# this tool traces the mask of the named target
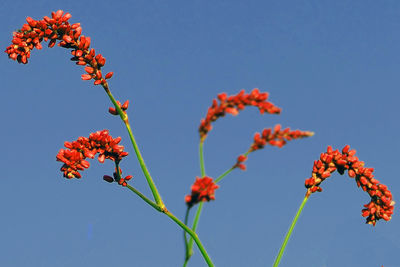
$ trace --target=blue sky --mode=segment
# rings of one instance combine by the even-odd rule
[[[214,202],[205,204],[198,233],[216,266],[268,266],[272,264],[291,221],[305,193],[304,180],[310,176],[313,163],[329,144],[338,149],[347,144],[356,149],[358,157],[375,170],[374,175],[392,191],[395,201],[400,196],[399,165],[399,83],[400,3],[395,1],[277,1],[121,1],[114,3],[103,1],[69,2],[56,1],[3,1],[1,5],[1,43],[4,50],[10,43],[13,31],[21,27],[28,15],[38,20],[60,8],[72,14],[71,22],[81,22],[84,35],[92,37],[92,47],[106,57],[105,72],[115,71],[109,85],[117,99],[132,101],[128,112],[134,132],[146,162],[169,210],[182,219],[185,210],[184,199],[200,170],[198,164],[198,126],[213,98],[220,92],[235,94],[244,88],[248,92],[254,88],[269,92],[271,102],[282,108],[282,115],[260,115],[256,109],[249,108],[236,117],[228,116],[216,122],[205,144],[206,172],[215,178],[232,165],[238,155],[246,151],[255,132],[277,124],[316,132],[312,138],[291,142],[281,149],[268,147],[251,155],[245,172],[237,170],[221,182]],[[0,266],[140,266],[181,266],[184,248],[181,230],[165,216],[156,212],[128,190],[102,180],[103,174],[112,174],[112,162],[100,164],[93,160],[80,181],[64,179],[54,158],[64,143],[98,130],[110,129],[110,135],[123,137],[122,143],[131,154],[121,162],[124,174],[134,174],[133,184],[150,196],[122,123],[106,112],[110,104],[102,89],[79,79],[84,70],[69,61],[70,54],[65,48],[34,50],[28,65],[21,65],[9,60],[4,52],[0,62],[2,77],[2,112],[0,116],[2,145],[0,191],[1,215]],[[336,173],[321,185],[325,191],[311,196],[296,227],[280,266],[330,267],[341,266],[400,267],[400,224],[397,205],[391,222],[379,221],[375,228],[365,224],[361,214],[362,205],[368,203],[369,197],[349,178]],[[196,251],[188,266],[205,266],[200,253]]]

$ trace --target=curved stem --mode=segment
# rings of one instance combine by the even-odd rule
[[[282,244],[277,257],[273,265],[273,267],[278,267],[281,259],[285,250],[286,246],[294,228],[301,213],[308,199],[308,196],[306,195],[301,204],[296,214],[288,231]]]
[[[128,116],[120,107],[111,93],[108,87],[108,83],[104,83],[103,86],[112,103],[113,103],[117,111],[120,116],[126,127],[132,144],[136,155],[142,170],[153,195],[155,201],[156,201],[157,205],[161,207],[162,208],[166,207],[165,206],[154,182],[148,170],[137,144],[132,132],[129,122]]]
[[[200,202],[198,205],[198,206],[195,217],[193,222],[192,229],[195,233],[197,229],[197,228],[201,213],[204,203],[205,202]],[[191,238],[188,243],[187,251],[188,251],[186,255],[188,256],[185,260],[185,265],[190,258],[193,253],[192,249],[193,245],[193,239]]]
[[[186,239],[185,240],[185,260],[183,266],[184,267],[186,266],[189,260],[193,253],[192,246],[193,248],[193,240],[194,239],[190,238],[188,243]],[[203,149],[204,141],[205,140],[200,140],[199,147],[199,161],[200,165],[201,177],[204,177],[205,175],[204,153]],[[192,231],[196,231],[201,212],[203,206],[203,202],[201,202],[198,207],[197,209],[195,218],[193,222]],[[187,209],[187,214],[185,215],[188,215],[188,211]]]
[[[135,188],[127,184],[127,186],[126,187],[136,194],[141,198],[147,203],[158,211],[163,213],[169,217],[185,231],[186,234],[187,232],[196,243],[204,259],[209,267],[214,267],[214,265],[212,261],[202,243],[196,233],[189,228],[186,224],[182,222],[174,215],[169,211],[167,210],[165,206],[162,208],[142,194],[142,193]]]
[[[186,231],[184,231],[184,235],[185,249],[185,260],[189,258],[190,258],[191,254],[189,253],[188,246],[189,244]],[[186,210],[184,221],[184,224],[187,225],[188,225],[188,221],[189,217],[190,207],[188,206]]]
[[[199,221],[200,217],[203,207],[204,202],[200,202],[197,209],[194,221],[193,222],[192,230],[196,232],[197,228]],[[191,238],[188,243],[186,241],[186,255],[185,262],[183,266],[185,267],[192,254],[193,254],[192,249],[193,245],[193,241]],[[220,181],[227,175],[236,168],[234,167],[232,167],[226,171],[222,174],[216,179],[215,178],[215,183],[217,183]]]
[[[182,222],[170,212],[167,210],[166,210],[163,212],[175,222],[193,238],[196,243],[199,249],[205,260],[210,267],[214,266],[204,247],[201,242],[196,233],[193,231],[186,225]]]
[[[128,116],[120,107],[111,93],[108,87],[107,83],[102,85],[113,104],[125,125],[127,129],[135,152],[143,172],[145,176],[149,186],[151,190],[156,203],[153,202],[132,186],[128,185],[126,187],[136,194],[141,198],[147,203],[158,211],[164,213],[169,217],[176,223],[186,232],[191,236],[191,240],[195,241],[200,251],[203,256],[209,267],[214,267],[212,262],[200,240],[195,232],[193,231],[170,212],[166,208],[152,178],[149,172],[138,147],[130,126]],[[119,169],[117,164],[117,171],[119,174]]]
[[[196,232],[200,217],[203,207],[204,202],[200,202],[197,209],[195,217],[193,221],[192,230]],[[193,240],[189,238],[189,242],[185,244],[186,254],[185,261],[183,267],[187,266],[186,265],[193,253],[192,249],[193,245]],[[199,150],[200,166],[202,177],[206,176],[205,175],[204,158],[203,145],[203,141],[201,141],[199,146]],[[233,166],[218,177],[214,182],[217,183],[219,182],[237,167]],[[249,150],[243,155],[247,156],[249,154]]]

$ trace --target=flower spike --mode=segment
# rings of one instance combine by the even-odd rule
[[[113,77],[113,72],[108,72],[104,79],[100,68],[105,65],[106,59],[100,54],[95,55],[95,50],[90,48],[91,38],[81,35],[82,29],[79,22],[71,25],[68,21],[71,17],[71,13],[65,13],[61,10],[52,13],[51,19],[46,16],[41,20],[35,20],[30,17],[26,19],[27,23],[23,25],[21,29],[13,33],[12,44],[7,47],[5,51],[11,59],[15,60],[19,63],[27,64],[33,49],[42,49],[41,41],[49,41],[48,47],[54,47],[57,41],[59,41],[58,46],[72,49],[71,53],[73,57],[70,59],[78,65],[86,66],[85,69],[86,73],[81,75],[82,80],[89,80],[93,79],[95,85],[106,85],[106,79]]]
[[[248,151],[244,155],[240,155],[237,159],[237,161],[233,168],[237,167],[243,170],[246,170],[246,166],[243,162],[247,159],[247,155],[250,153],[263,148],[267,145],[276,146],[280,148],[284,146],[287,142],[291,140],[309,137],[313,136],[315,133],[310,131],[292,130],[289,128],[281,129],[281,125],[277,124],[273,129],[269,128],[263,130],[261,134],[257,132],[254,136],[254,140]]]
[[[218,98],[219,102],[214,98],[212,105],[208,110],[206,117],[202,120],[199,128],[200,138],[202,142],[204,141],[207,136],[208,132],[211,131],[212,127],[211,123],[215,121],[220,117],[224,117],[227,112],[235,116],[236,115],[247,106],[254,106],[259,108],[261,114],[267,113],[274,114],[279,114],[282,110],[270,102],[267,101],[268,97],[268,92],[261,93],[256,87],[247,95],[244,90],[240,91],[237,95],[229,96],[225,93],[218,94]]]
[[[336,169],[341,175],[347,170],[350,178],[354,178],[358,186],[368,193],[372,200],[368,204],[364,205],[365,209],[362,210],[362,216],[366,217],[366,223],[371,224],[375,226],[377,220],[384,219],[385,221],[389,221],[393,213],[395,203],[392,199],[392,195],[385,185],[379,183],[379,181],[375,179],[373,173],[374,169],[364,167],[364,162],[359,160],[355,155],[357,150],[350,150],[350,146],[346,145],[340,153],[339,150],[333,150],[331,146],[328,146],[326,153],[322,153],[319,160],[314,161],[312,177],[305,180],[305,186],[307,190],[306,196],[308,197],[313,193],[322,191],[320,184],[332,174]]]

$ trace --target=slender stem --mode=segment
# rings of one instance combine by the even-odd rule
[[[187,257],[186,257],[184,262],[183,267],[186,267],[191,256]]]
[[[205,170],[204,155],[203,146],[204,144],[204,140],[200,140],[199,147],[199,160],[201,173],[201,177],[205,177]],[[186,251],[185,256],[184,267],[186,266],[189,260],[193,253],[192,249],[193,245],[193,239],[191,238],[190,237],[189,242],[185,242],[185,249]],[[201,212],[203,206],[203,202],[201,202],[198,207],[197,209],[195,218],[193,222],[192,231],[196,231]]]
[[[167,210],[166,210],[163,212],[175,222],[193,238],[196,243],[200,251],[208,265],[210,267],[214,266],[214,265],[211,260],[205,249],[197,235],[197,234],[186,225],[182,222],[170,212]]]
[[[193,231],[196,231],[197,229],[198,223],[201,213],[204,203],[205,202],[200,202],[198,206],[198,209],[197,209],[194,221],[192,228]]]
[[[188,246],[188,240],[186,231],[184,231],[184,235],[185,249],[185,259],[188,258],[190,258],[191,254],[189,253]],[[188,222],[190,210],[191,207],[187,206],[187,207],[184,220],[184,224],[187,225],[188,225]]]
[[[288,231],[282,244],[277,257],[273,265],[273,267],[278,267],[281,259],[285,250],[286,246],[294,228],[301,213],[309,197],[306,195],[301,204],[296,214]]]
[[[142,170],[153,195],[154,199],[158,205],[162,208],[165,206],[154,182],[148,170],[137,144],[132,132],[129,122],[128,115],[123,111],[122,110],[111,93],[108,87],[107,83],[103,85],[103,86],[112,103],[113,103],[117,111],[125,125],[129,134],[130,139],[134,149],[136,155]]]
[[[204,202],[200,202],[197,209],[195,217],[193,222],[192,229],[195,233],[196,232],[202,209],[203,208]],[[194,239],[190,238],[187,247],[187,251],[185,261],[183,266],[187,266],[186,265],[193,253],[192,249],[193,245],[193,240]]]
[[[136,194],[141,198],[147,203],[155,209],[160,212],[162,212],[162,208],[159,206],[154,202],[145,196],[139,191],[135,188],[127,184],[127,186],[126,187]]]
[[[232,171],[237,167],[234,166],[232,167],[226,171],[217,178],[216,178],[214,182],[217,183],[219,182]]]
[[[214,182],[217,183],[219,182],[232,171],[238,166],[235,165],[233,166],[222,174],[217,178],[216,178]],[[250,148],[248,151],[243,154],[243,155],[247,157],[248,155],[251,151]]]
[[[154,208],[160,212],[162,212],[162,208],[159,206],[154,202],[148,198],[135,188],[127,184],[126,187],[136,194],[141,198],[147,203]],[[115,162],[117,178],[120,179],[121,179],[121,174],[119,166],[119,161],[117,161]]]
[[[103,86],[112,103],[113,103],[117,111],[125,125],[127,129],[138,160],[151,190],[156,203],[153,202],[132,186],[128,185],[126,187],[136,194],[141,198],[147,203],[158,211],[162,212],[172,219],[176,223],[186,232],[187,232],[196,243],[200,251],[203,256],[209,267],[215,267],[211,260],[196,233],[193,231],[170,212],[166,208],[152,178],[149,172],[138,147],[132,132],[129,122],[128,115],[121,109],[113,96],[110,91],[106,82]],[[117,171],[119,174],[119,169],[117,164]]]
[[[128,118],[127,114],[124,112],[123,111],[116,101],[112,94],[111,93],[109,89],[108,83],[107,83],[103,85],[103,87],[105,90],[110,99],[117,111],[123,122],[124,120],[124,122],[129,119]]]
[[[192,228],[193,231],[196,231],[199,221],[200,217],[203,207],[204,202],[200,202],[198,206]],[[185,262],[183,266],[187,266],[186,265],[192,254],[193,241],[191,238],[188,243],[186,242],[185,241],[186,247],[186,255]],[[220,181],[233,170],[236,168],[234,167],[232,167],[226,171],[222,174],[216,179],[215,178],[215,183],[217,183]],[[185,220],[186,224],[188,223]]]
[[[192,230],[196,232],[204,202],[200,202],[198,206],[195,217],[193,221]],[[193,245],[193,239],[189,239],[189,243],[185,243],[186,253],[185,261],[183,267],[187,266],[186,265],[193,253],[192,249]],[[204,158],[203,145],[203,141],[201,141],[199,147],[200,166],[202,177],[206,176],[205,175]],[[218,177],[214,182],[217,183],[219,182],[237,167],[233,166]],[[246,156],[248,155],[249,151],[244,154]]]
[[[163,213],[169,217],[185,231],[186,234],[187,232],[196,243],[203,257],[207,263],[209,267],[214,267],[214,265],[206,250],[200,240],[196,233],[189,228],[186,224],[180,221],[180,220],[164,207],[162,208],[142,194],[142,193],[135,188],[131,186],[128,184],[126,187],[136,194],[146,202],[158,211]]]
[[[202,140],[199,145],[199,156],[200,162],[201,176],[204,177],[205,175],[205,169],[204,158],[203,147],[204,143]]]

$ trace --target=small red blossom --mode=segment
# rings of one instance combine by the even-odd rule
[[[82,29],[79,23],[71,24],[67,21],[71,18],[71,13],[65,13],[61,9],[56,12],[52,12],[51,18],[46,16],[41,20],[35,20],[29,17],[26,19],[27,23],[23,25],[21,29],[13,33],[12,44],[7,47],[5,51],[11,59],[15,60],[19,63],[27,64],[33,48],[42,49],[41,41],[49,41],[48,47],[53,47],[58,40],[58,46],[72,49],[71,53],[73,57],[70,59],[78,65],[86,66],[85,69],[86,73],[81,76],[82,80],[89,80],[94,79],[94,85],[100,85],[107,87],[106,79],[112,78],[113,72],[107,73],[104,79],[102,76],[101,69],[105,64],[105,58],[100,54],[96,54],[94,49],[90,49],[91,39],[82,35]]]
[[[284,146],[287,142],[291,140],[303,138],[310,137],[314,135],[314,133],[309,131],[293,130],[289,128],[281,129],[281,125],[277,124],[273,129],[269,128],[263,130],[261,134],[257,132],[254,136],[254,141],[250,148],[246,154],[250,153],[263,148],[267,145],[276,146],[280,148]],[[244,155],[240,155],[238,158],[236,163],[233,167],[237,167],[243,170],[246,170],[246,166],[242,163],[248,158]]]
[[[305,186],[307,190],[306,196],[310,196],[313,193],[322,191],[320,184],[336,170],[343,175],[346,169],[350,178],[354,178],[358,186],[368,193],[372,200],[368,204],[364,205],[365,209],[362,210],[362,216],[366,217],[366,223],[371,224],[375,226],[377,220],[384,219],[385,221],[389,221],[393,213],[395,203],[392,198],[392,195],[385,185],[379,183],[379,181],[375,179],[373,173],[374,169],[364,167],[364,162],[359,160],[355,155],[357,150],[350,150],[350,146],[346,145],[340,153],[339,150],[333,150],[331,146],[328,146],[326,153],[321,153],[319,160],[314,161],[312,177],[305,180]]]
[[[83,137],[79,137],[76,141],[70,142],[65,142],[64,145],[67,149],[60,149],[56,158],[59,161],[64,163],[60,170],[63,172],[64,177],[71,179],[72,178],[81,178],[81,174],[79,172],[90,166],[90,165],[86,158],[94,158],[97,153],[99,153],[98,159],[101,164],[107,159],[118,162],[129,153],[124,151],[124,147],[120,145],[121,137],[118,137],[114,139],[110,136],[108,129],[89,134],[89,138]]]
[[[248,159],[247,155],[239,155],[237,159],[237,161],[235,165],[232,167],[235,168],[237,167],[244,171],[246,170],[246,165],[242,162],[244,162]]]
[[[125,103],[121,105],[120,101],[116,101],[118,105],[122,110],[125,114],[129,106],[129,100],[127,100],[124,102]],[[109,108],[108,112],[113,115],[118,115],[118,113],[115,107],[109,107]]]
[[[219,102],[214,98],[212,105],[208,110],[206,117],[203,120],[202,118],[199,130],[201,141],[204,141],[207,136],[208,132],[211,131],[212,127],[211,123],[215,121],[219,118],[225,116],[226,113],[229,113],[235,116],[236,115],[247,106],[254,106],[259,108],[261,114],[265,113],[276,114],[280,113],[281,109],[277,107],[272,103],[267,101],[268,97],[268,93],[264,92],[265,93],[260,92],[256,87],[247,95],[244,90],[240,91],[237,95],[229,96],[225,93],[218,94],[218,98]]]
[[[205,176],[201,178],[197,177],[196,176],[196,180],[194,184],[192,185],[191,190],[191,195],[186,195],[185,200],[186,204],[190,207],[202,201],[204,202],[207,201],[214,200],[215,198],[215,190],[220,187],[214,183],[212,178]]]

